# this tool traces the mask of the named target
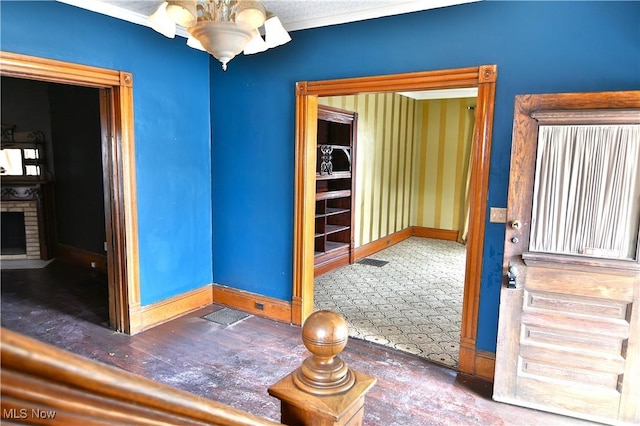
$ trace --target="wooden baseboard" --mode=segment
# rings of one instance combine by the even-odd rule
[[[291,309],[291,322],[293,325],[302,326],[302,318],[303,314],[302,299],[303,298],[295,296],[292,298]]]
[[[150,328],[168,321],[213,303],[213,298],[211,284],[181,294],[140,308],[139,324],[137,332]]]
[[[458,366],[459,372],[473,376],[476,376],[491,381],[494,379],[495,362],[495,353],[475,349],[475,340],[468,338],[461,338],[459,353],[459,359]]]
[[[213,284],[213,302],[269,319],[290,324],[292,317],[292,308],[291,303],[278,299],[268,297],[216,284]]]
[[[377,240],[356,248],[354,254],[355,261],[365,258],[402,241],[412,236],[453,241],[458,241],[459,231],[412,226],[402,230],[381,238]]]
[[[129,327],[127,329],[123,330],[125,334],[133,335],[143,331],[143,325],[140,302],[133,304],[129,304],[129,319],[128,323]],[[111,327],[114,329],[116,328],[116,324],[110,323]]]
[[[356,261],[367,257],[375,253],[400,242],[410,237],[411,235],[411,228],[405,228],[405,229],[384,237],[362,246],[356,248],[354,254],[354,260]]]
[[[493,382],[494,378],[495,364],[495,353],[488,352],[477,350],[475,354],[475,375]]]
[[[314,266],[314,277],[317,277],[325,273],[333,270],[342,266],[349,265],[349,253],[345,251],[345,253],[337,257],[327,260],[323,262],[316,263]]]
[[[439,229],[424,227],[413,226],[411,229],[411,235],[419,237],[436,239],[452,241],[457,241],[459,236],[459,231],[451,230]]]
[[[475,344],[476,344],[475,340],[467,337],[461,337],[458,358],[458,371],[465,374],[471,375],[475,375],[475,359],[476,355]]]
[[[63,244],[58,244],[56,251],[56,258],[64,261],[99,270],[106,273],[107,267],[107,260],[106,255],[97,254],[83,249],[77,248]]]

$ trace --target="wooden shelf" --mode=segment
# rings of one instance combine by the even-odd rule
[[[337,242],[327,241],[326,245],[326,249],[328,249],[324,252],[329,252],[342,249],[349,246],[349,244],[347,243]]]
[[[351,179],[351,172],[347,171],[340,171],[338,172],[334,172],[331,174],[326,174],[322,175],[318,173],[316,175],[316,180],[322,180],[343,179]]]
[[[350,211],[349,209],[339,208],[333,208],[327,207],[325,213],[316,213],[315,218],[318,218],[330,216],[345,213],[349,213]]]
[[[351,190],[347,189],[348,190],[330,191],[316,193],[316,200],[326,200],[330,199],[350,197],[351,195]]]
[[[333,144],[328,143],[324,143],[320,145],[329,146],[330,146],[335,149],[350,150],[351,150],[351,147],[347,145]]]
[[[314,275],[325,272],[353,261],[353,249],[354,203],[353,194],[355,174],[354,163],[357,113],[323,106],[318,106],[318,123],[317,144],[318,157],[316,162],[315,231],[314,248],[315,254],[314,265]]]
[[[350,227],[349,226],[339,225],[332,225],[328,224],[326,225],[325,226],[325,230],[324,235],[328,235],[342,231],[350,229]]]
[[[327,254],[331,254],[331,252],[335,252],[338,251],[343,252],[346,248],[348,251],[349,245],[348,243],[337,242],[327,241],[326,246],[325,245],[326,250],[323,252],[315,252],[315,255]]]
[[[315,238],[319,238],[350,229],[350,226],[340,225],[325,225],[325,232],[316,232],[315,234]],[[328,239],[326,243],[331,243]]]

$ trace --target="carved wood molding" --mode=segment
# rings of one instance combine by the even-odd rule
[[[297,83],[296,84],[296,94],[300,95],[304,95],[307,94],[307,82],[299,82]]]
[[[61,83],[77,84],[81,84],[88,87],[108,87],[120,85],[120,71],[110,70],[78,64],[8,52],[0,51],[0,62],[2,75],[11,77]]]
[[[588,109],[586,110],[541,110],[532,112],[531,117],[538,121],[540,125],[555,125],[604,124],[614,124],[618,125],[627,124],[640,124],[640,109],[607,110],[599,109]]]
[[[306,86],[306,91],[299,94],[322,96],[335,96],[348,95],[369,92],[391,92],[436,89],[470,87],[478,86],[480,79],[480,69],[495,70],[495,65],[465,68],[388,75],[352,78],[332,80],[304,82]],[[495,72],[493,72],[494,80],[486,80],[482,83],[495,81]]]
[[[120,85],[123,86],[129,87],[133,87],[133,76],[131,73],[125,72],[120,72]]]
[[[1,190],[1,195],[0,199],[3,201],[21,201],[40,200],[41,196],[41,190],[39,185],[27,186],[3,186]]]
[[[109,296],[110,324],[117,330],[132,334],[140,330],[140,322],[134,319],[139,317],[140,296],[139,285],[137,209],[135,171],[135,149],[133,127],[133,79],[131,73],[8,52],[0,51],[0,75],[5,76],[56,83],[71,84],[100,89],[100,106],[103,156],[106,160],[104,178],[110,180],[104,202],[110,206],[104,209],[107,221]]]
[[[301,307],[291,312],[301,316],[292,319],[292,323],[301,324],[313,310],[313,200],[316,152],[309,147],[314,143],[316,135],[309,132],[317,118],[317,97],[351,95],[361,93],[372,93],[472,87],[478,87],[478,97],[476,111],[476,124],[473,137],[471,183],[470,193],[472,194],[462,319],[460,372],[475,374],[475,348],[477,332],[480,288],[488,190],[489,168],[497,72],[497,65],[484,65],[477,67],[377,76],[307,82],[299,82],[296,87],[296,156],[295,174],[293,300],[301,300]]]
[[[497,78],[497,65],[484,65],[479,67],[479,72],[478,74],[479,82],[486,83],[495,83]]]

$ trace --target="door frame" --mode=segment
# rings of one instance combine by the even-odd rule
[[[97,88],[100,94],[100,111],[107,250],[107,265],[109,300],[109,325],[117,331],[133,335],[141,329],[138,253],[138,235],[135,175],[135,150],[133,124],[133,77],[131,73],[0,51],[0,76]]]
[[[296,82],[296,117],[294,215],[292,323],[300,326],[313,311],[314,271],[313,239],[314,235],[315,177],[316,154],[315,145],[316,133],[314,124],[317,120],[318,97],[352,95],[360,93],[374,93],[474,87],[478,89],[471,157],[470,213],[463,301],[459,364],[459,372],[493,379],[494,355],[476,350],[476,343],[486,215],[491,144],[497,72],[497,65],[483,65],[476,67],[333,80]]]

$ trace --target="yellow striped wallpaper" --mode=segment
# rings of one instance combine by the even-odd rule
[[[414,193],[416,208],[416,215],[412,225],[431,228],[461,231],[467,207],[465,201],[474,117],[474,112],[467,107],[475,105],[476,98],[419,101],[417,114],[420,125],[421,141],[418,148],[416,168],[417,172]]]
[[[464,190],[463,171],[468,164],[473,115],[466,107],[475,103],[475,98],[421,101],[390,93],[318,98],[320,104],[358,112],[358,134],[355,164],[356,170],[355,215],[355,246],[358,247],[412,226],[458,230],[464,203]]]

